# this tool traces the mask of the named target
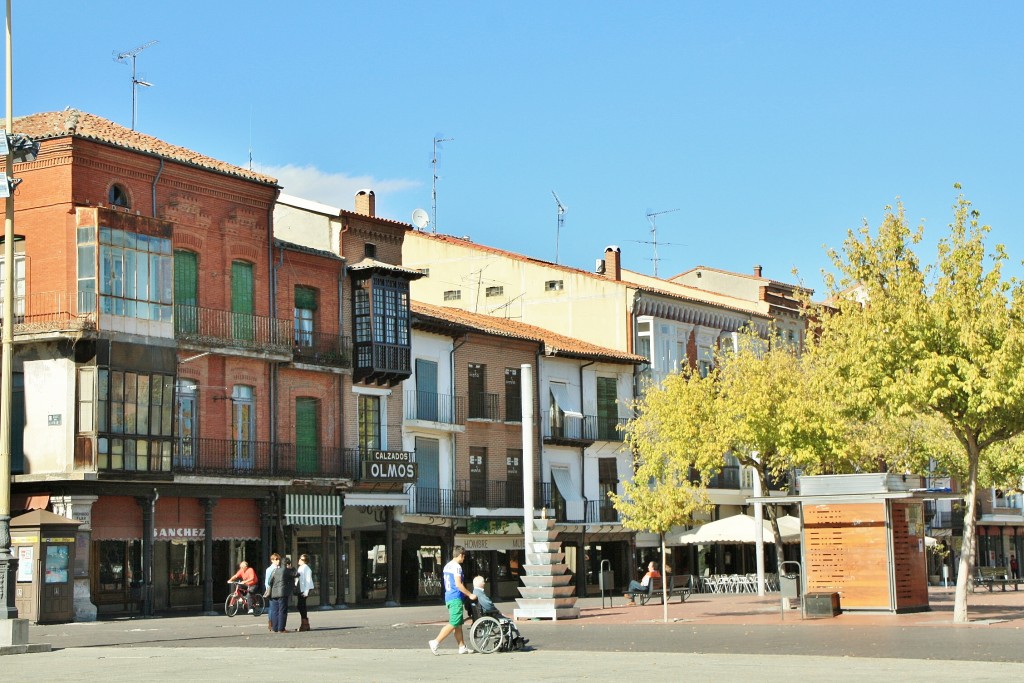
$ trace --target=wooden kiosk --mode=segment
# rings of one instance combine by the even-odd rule
[[[82,523],[44,510],[35,510],[11,520],[12,549],[18,558],[15,604],[20,617],[35,623],[66,623],[74,620],[73,594],[74,588],[74,568],[77,527]]]
[[[949,493],[909,489],[901,475],[874,473],[869,474],[806,476],[800,478],[800,495],[795,498],[801,504],[802,530],[802,551],[805,599],[831,597],[836,609],[890,611],[894,613],[929,610],[923,500],[952,497]],[[838,594],[838,605],[834,597],[828,594]]]

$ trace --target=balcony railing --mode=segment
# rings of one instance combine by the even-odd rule
[[[735,465],[730,465],[721,467],[721,470],[710,478],[706,486],[712,489],[740,489],[740,467]],[[691,467],[690,474],[690,483],[698,483],[700,480],[700,473]]]
[[[405,419],[438,422],[448,424],[464,424],[466,419],[465,408],[465,397],[414,390],[405,392]]]
[[[352,367],[352,351],[350,338],[346,336],[313,331],[296,331],[293,336],[294,342],[294,362],[335,367]]]
[[[461,480],[456,483],[456,489],[466,494],[469,504],[473,507],[492,509],[503,508],[523,508],[523,485],[521,481],[501,481],[491,480],[483,481]]]
[[[500,419],[499,408],[499,398],[498,394],[488,393],[479,393],[477,394],[470,394],[468,398],[468,413],[467,417],[470,419],[479,419],[496,421]]]
[[[14,334],[29,334],[50,331],[72,331],[95,330],[97,326],[97,300],[94,294],[83,294],[79,296],[72,292],[54,291],[50,292],[31,293],[26,296],[14,298]]]
[[[309,447],[259,441],[239,441],[227,439],[191,438],[180,438],[175,441],[173,460],[174,473],[214,476],[350,478],[354,477],[359,461],[358,451],[351,449]]]
[[[409,502],[407,512],[411,514],[430,514],[444,516],[467,516],[469,507],[468,492],[463,490],[434,488],[427,488],[416,486],[410,490]]]
[[[609,500],[593,500],[586,501],[585,514],[585,521],[588,523],[619,523],[620,519],[619,514]]]
[[[932,519],[933,523],[933,528],[952,529],[962,529],[964,524],[964,515],[963,511],[937,511]]]
[[[622,442],[625,438],[625,434],[624,427],[630,422],[629,418],[607,417],[596,416],[597,430],[597,440]]]
[[[411,349],[409,345],[378,343],[367,341],[357,342],[353,344],[354,364],[353,376],[356,381],[376,382],[393,386],[411,375]]]
[[[288,320],[180,304],[176,304],[174,308],[176,339],[203,345],[224,346],[255,350],[265,350],[277,352],[290,352],[294,341],[293,322]]]
[[[543,422],[544,428],[544,439],[554,443],[591,443],[598,438],[598,421],[596,416],[575,416],[562,414],[559,421],[549,419]]]

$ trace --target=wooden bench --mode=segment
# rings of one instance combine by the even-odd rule
[[[996,585],[1000,585],[1001,590],[1005,592],[1007,585],[1013,585],[1015,592],[1023,580],[1012,577],[1007,567],[976,567],[973,578],[973,583],[976,587],[980,586],[987,587],[991,593]]]
[[[660,601],[665,599],[666,592],[668,598],[679,597],[680,603],[685,602],[692,592],[690,585],[690,576],[679,577],[679,585],[676,585],[676,577],[670,577],[667,592],[663,589],[663,581],[660,577],[651,579],[646,589],[642,591],[626,592],[625,596],[641,605],[646,605],[648,601],[656,598]]]

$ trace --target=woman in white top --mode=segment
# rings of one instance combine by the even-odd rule
[[[301,619],[301,624],[298,631],[309,631],[310,627],[308,619],[307,608],[306,603],[309,593],[314,587],[312,572],[308,564],[308,554],[301,554],[298,560],[297,574],[296,578],[297,592],[297,606]]]

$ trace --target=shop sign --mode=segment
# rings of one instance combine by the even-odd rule
[[[457,534],[455,541],[456,545],[461,545],[468,551],[507,550],[521,550],[525,549],[525,541],[523,536],[481,535],[465,535]]]
[[[416,463],[412,461],[412,453],[407,451],[371,451],[363,462],[363,482],[414,483],[417,477],[417,470]]]
[[[165,528],[154,528],[154,538],[157,540],[201,540],[205,538],[205,528]]]

